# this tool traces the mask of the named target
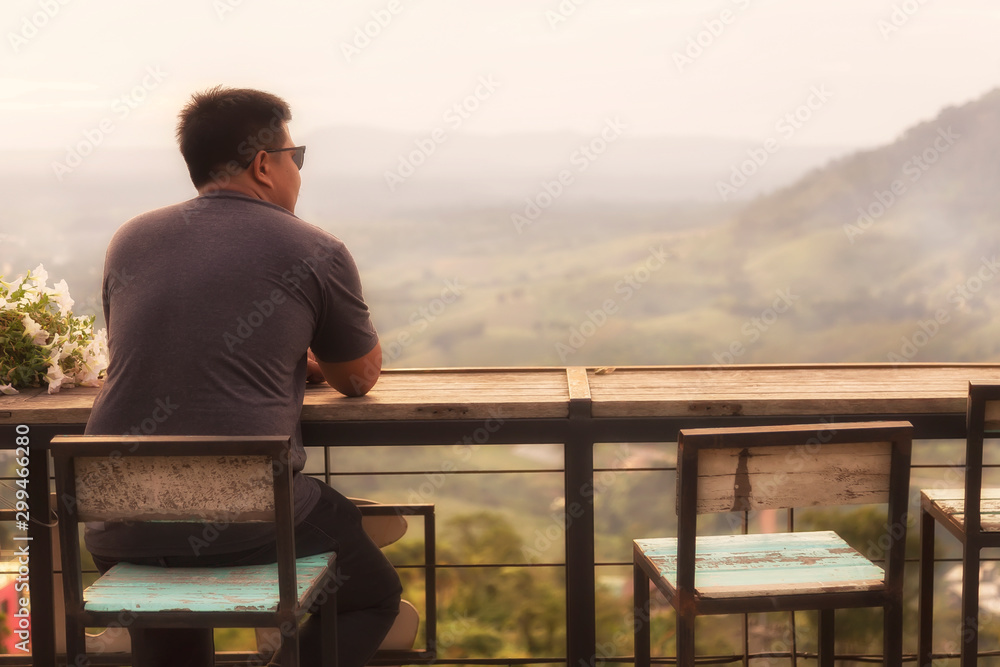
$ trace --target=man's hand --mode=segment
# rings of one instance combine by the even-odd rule
[[[312,384],[321,383],[325,381],[325,377],[311,349],[307,351],[307,371],[306,382]]]

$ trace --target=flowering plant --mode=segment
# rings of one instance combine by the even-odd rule
[[[17,394],[18,388],[37,387],[47,384],[49,393],[57,393],[62,386],[99,386],[108,364],[106,328],[94,332],[95,317],[74,317],[71,311],[74,303],[65,280],[58,281],[53,288],[46,287],[48,276],[42,264],[7,284],[0,275],[0,394]]]

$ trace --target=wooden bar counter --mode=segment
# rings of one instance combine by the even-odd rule
[[[559,443],[565,446],[565,506],[583,509],[566,527],[567,664],[576,667],[596,664],[593,493],[593,445],[602,442],[672,442],[681,427],[875,419],[911,420],[919,438],[962,438],[969,380],[1000,383],[1000,364],[832,364],[828,365],[694,366],[672,367],[443,369],[386,370],[369,396],[347,399],[325,385],[307,388],[301,419],[306,446],[450,444],[474,437],[477,444]],[[58,433],[82,433],[97,389],[76,388],[49,395],[41,390],[27,390],[16,396],[0,396],[0,446],[13,450],[18,424],[28,427],[31,446],[31,508],[47,507],[49,467],[43,452],[49,438]],[[52,606],[52,562],[48,530],[38,521],[47,515],[33,512],[31,566],[33,665],[55,665]]]

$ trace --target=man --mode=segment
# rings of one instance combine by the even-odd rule
[[[342,241],[294,216],[305,148],[294,146],[287,125],[292,116],[285,101],[259,90],[216,88],[195,95],[181,113],[176,136],[199,197],[138,216],[119,228],[108,247],[103,282],[103,306],[109,334],[110,366],[86,429],[87,434],[275,434],[292,436],[297,556],[338,551],[338,626],[341,665],[364,665],[389,629],[398,610],[401,588],[394,569],[362,530],[360,515],[352,503],[327,485],[299,473],[305,464],[299,421],[307,375],[318,375],[347,396],[363,396],[376,383],[382,362],[380,345],[363,298],[357,268]],[[118,561],[171,566],[260,564],[276,561],[273,524],[234,524],[218,532],[187,524],[130,525],[108,523],[88,525],[85,542],[102,572]],[[131,632],[143,665],[211,665],[215,654],[210,632],[198,630],[151,630]],[[319,618],[312,618],[302,630],[303,665],[319,664]]]

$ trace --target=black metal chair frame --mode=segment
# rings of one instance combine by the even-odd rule
[[[1000,401],[1000,385],[973,382],[969,384],[967,411],[967,426],[964,501],[964,520],[960,520],[931,501],[925,494],[921,493],[920,528],[920,583],[919,606],[919,665],[932,665],[935,527],[938,522],[960,542],[963,551],[962,564],[961,638],[961,667],[975,667],[978,663],[978,623],[981,550],[1000,547],[1000,532],[982,530],[982,487],[985,437],[988,433],[1000,438],[1000,432],[986,430],[986,406],[989,401]]]
[[[425,646],[423,650],[397,651],[393,650],[379,650],[368,664],[373,666],[424,663],[433,663],[436,659],[436,583],[435,508],[434,504],[390,504],[374,503],[357,506],[363,515],[372,516],[422,516],[424,529],[425,609],[424,628]]]
[[[678,614],[678,639],[693,651],[695,617],[701,615],[816,610],[820,612],[819,641],[819,667],[834,667],[834,609],[879,606],[884,608],[884,665],[895,667],[902,666],[902,617],[909,474],[912,445],[912,426],[907,422],[869,422],[859,423],[799,425],[794,427],[758,427],[681,430],[678,439],[678,476],[677,587],[672,591],[635,546],[634,564],[635,664],[639,667],[650,666],[650,580],[654,583]],[[872,590],[723,598],[701,598],[695,587],[699,450],[716,448],[788,446],[809,446],[820,441],[817,436],[824,433],[821,447],[835,446],[840,443],[889,442],[891,450],[887,512],[889,526],[900,526],[902,533],[893,534],[884,563],[884,589]],[[686,667],[694,665],[694,653],[682,655],[679,650],[676,664]]]

